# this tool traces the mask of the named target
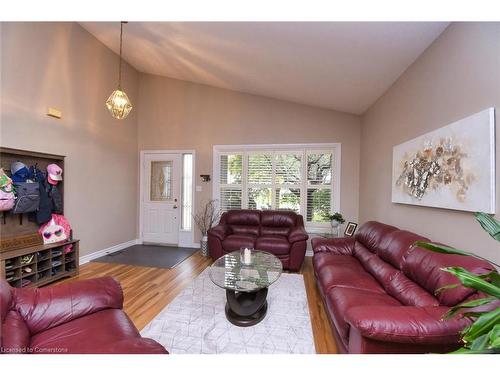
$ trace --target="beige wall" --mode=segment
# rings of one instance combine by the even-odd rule
[[[358,217],[359,161],[360,121],[358,116],[252,95],[151,75],[141,75],[139,94],[140,98],[138,118],[139,150],[164,149],[196,149],[196,184],[203,186],[203,192],[196,192],[195,205],[198,208],[212,196],[212,184],[200,182],[199,174],[213,174],[212,165],[213,144],[272,144],[341,142],[342,148],[341,209],[347,219],[357,221]]]
[[[360,221],[375,219],[408,229],[453,246],[469,249],[498,262],[500,258],[500,246],[479,228],[471,213],[449,210],[414,206],[391,203],[392,150],[393,146],[443,126],[489,107],[496,107],[496,123],[500,118],[500,23],[453,23],[445,31],[378,101],[363,117],[361,141]],[[496,155],[497,213],[500,213],[500,135],[496,139]]]
[[[75,236],[81,239],[81,251],[83,255],[136,238],[137,164],[137,143],[136,110],[123,122],[112,118],[105,107],[105,101],[117,84],[118,57],[76,23],[3,23],[1,42],[1,92],[2,96],[0,145],[8,147],[67,155],[64,174],[65,183],[65,213],[74,228]],[[137,105],[139,73],[125,64],[123,87]],[[62,110],[62,120],[57,120],[46,116],[47,107],[54,107]]]

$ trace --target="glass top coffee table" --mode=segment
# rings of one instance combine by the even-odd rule
[[[226,317],[232,324],[243,327],[251,326],[257,324],[265,317],[267,310],[267,298],[268,287],[273,283],[278,280],[282,272],[282,264],[280,260],[272,254],[254,249],[251,253],[251,262],[248,264],[242,264],[239,250],[225,255],[216,260],[209,269],[209,274],[212,281],[218,286],[226,290],[226,295],[227,301],[225,309]]]

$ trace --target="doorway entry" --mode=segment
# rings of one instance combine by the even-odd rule
[[[143,158],[142,167],[141,192],[142,190],[141,205],[141,233],[142,241],[148,243],[166,244],[177,245],[179,241],[179,234],[181,210],[180,211],[181,199],[180,195],[181,177],[181,154],[173,153],[145,153]]]

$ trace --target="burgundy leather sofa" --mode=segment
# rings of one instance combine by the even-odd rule
[[[459,332],[472,322],[468,318],[458,317],[447,320],[440,319],[452,306],[464,301],[481,297],[480,293],[462,286],[437,292],[442,286],[459,283],[454,276],[439,269],[448,266],[459,266],[476,273],[487,273],[495,268],[490,264],[472,257],[434,253],[427,250],[410,246],[417,240],[430,241],[416,234],[371,220],[361,227],[355,237],[330,239],[316,238],[311,241],[314,253],[313,265],[317,283],[335,336],[339,352],[344,353],[439,353],[448,352],[459,347]]]
[[[11,288],[5,280],[0,280],[0,314],[1,322],[0,349],[1,353],[33,353],[50,354],[57,353],[80,354],[99,354],[103,353],[114,354],[136,353],[141,354],[167,354],[165,348],[154,340],[141,337],[137,329],[123,311],[123,294],[119,283],[109,277],[105,277],[40,288]]]
[[[298,271],[303,263],[308,235],[305,230],[302,216],[290,211],[258,210],[230,210],[222,215],[219,224],[208,231],[208,239],[209,253],[214,260],[230,252],[238,250],[242,247],[249,247],[271,253],[278,257],[283,264],[283,268],[292,271]]]

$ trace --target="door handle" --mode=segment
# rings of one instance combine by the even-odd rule
[[[173,209],[177,209],[177,205],[175,205],[174,204]]]

